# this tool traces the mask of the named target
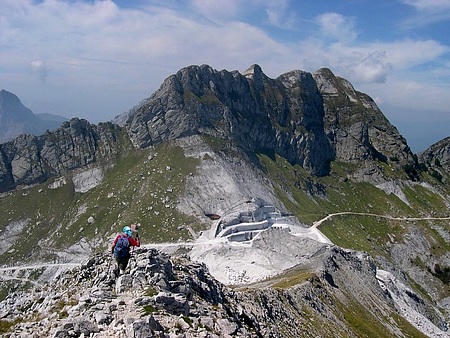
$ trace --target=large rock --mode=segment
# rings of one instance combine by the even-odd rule
[[[434,144],[424,151],[420,156],[423,162],[426,162],[432,165],[439,167],[441,166],[449,169],[450,163],[450,137],[448,137]]]
[[[374,160],[390,164],[398,169],[408,163],[413,163],[413,155],[406,141],[397,130],[387,119],[369,96],[354,89],[350,82],[334,75],[329,69],[324,68],[312,73],[324,102],[324,120],[325,130],[335,155],[335,160],[357,164],[364,164],[363,171],[372,172],[370,176],[381,175],[374,164]],[[364,175],[360,174],[362,180]]]

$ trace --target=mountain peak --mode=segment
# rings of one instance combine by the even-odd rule
[[[1,90],[0,91],[0,108],[6,105],[18,105],[18,104],[22,105],[22,104],[19,98],[14,94],[4,89],[3,89]]]
[[[257,75],[263,74],[262,68],[258,65],[256,64],[254,64],[251,66],[246,70],[243,73],[244,76],[247,77],[253,78],[255,76],[259,76]]]
[[[246,70],[243,74],[248,80],[252,80],[255,86],[255,87],[261,89],[263,86],[265,76],[266,77],[262,70],[262,69],[259,65],[255,64],[254,64]]]
[[[38,135],[44,132],[48,129],[54,129],[60,126],[61,121],[66,119],[65,118],[47,114],[45,118],[43,119],[33,113],[32,110],[23,105],[18,96],[6,90],[2,89],[0,92],[0,142],[6,142],[21,134],[31,134]]]
[[[18,97],[14,94],[3,89],[0,92],[0,116],[3,116],[3,118],[16,119],[22,122],[23,120],[28,118],[33,117],[33,112],[28,108],[24,106]]]

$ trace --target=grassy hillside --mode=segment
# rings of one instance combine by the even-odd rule
[[[154,242],[185,240],[192,237],[187,226],[198,232],[200,226],[199,222],[176,211],[176,199],[184,190],[185,177],[195,173],[197,160],[185,157],[181,148],[167,144],[148,149],[130,151],[112,167],[103,169],[105,174],[102,183],[85,193],[75,192],[71,175],[28,188],[4,194],[0,199],[0,236],[9,239],[18,239],[8,250],[0,255],[0,260],[6,264],[37,258],[50,261],[56,257],[58,251],[73,245],[89,246],[93,250],[103,250],[110,244],[110,240],[123,226],[134,222],[141,224],[140,233],[143,241]],[[53,184],[56,180],[60,184]]]
[[[403,191],[408,203],[393,194],[389,194],[371,184],[354,182],[345,178],[352,169],[352,165],[340,163],[332,163],[332,171],[330,176],[318,178],[310,176],[300,167],[292,166],[284,159],[280,157],[270,158],[264,155],[260,155],[261,162],[275,182],[278,196],[285,206],[303,222],[310,225],[330,214],[344,212],[349,213],[334,216],[321,224],[320,230],[336,245],[346,248],[368,252],[377,259],[381,267],[385,264],[393,265],[405,272],[412,287],[424,297],[428,297],[429,292],[438,293],[440,299],[450,296],[449,272],[450,268],[448,262],[450,250],[450,220],[441,218],[449,218],[448,202],[444,196],[450,196],[450,189],[444,184],[437,184],[436,180],[425,172],[421,177],[421,184],[413,181],[403,185]]]

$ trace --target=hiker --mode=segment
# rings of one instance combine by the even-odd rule
[[[136,231],[136,238],[132,237],[132,228],[136,229],[135,225],[130,226],[123,226],[122,233],[118,234],[114,241],[112,245],[111,250],[116,260],[120,274],[124,274],[130,258],[130,247],[132,246],[139,247],[140,245],[139,233]]]

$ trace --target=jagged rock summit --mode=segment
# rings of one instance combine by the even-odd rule
[[[375,160],[404,164],[412,160],[413,156],[405,140],[389,122],[370,97],[355,90],[347,80],[337,77],[328,69],[320,69],[312,74],[297,70],[283,74],[274,79],[267,77],[259,65],[253,65],[242,74],[236,71],[218,71],[205,65],[184,68],[164,81],[163,86],[129,116],[126,126],[133,144],[138,147],[146,147],[152,144],[195,134],[209,135],[231,141],[246,150],[274,152],[286,158],[293,164],[297,163],[312,173],[320,176],[328,174],[330,162],[334,160],[355,163],[364,163],[366,171],[374,171],[374,179],[381,179],[381,169],[369,162]],[[359,179],[365,179],[362,171]],[[372,167],[367,170],[369,163]]]
[[[450,167],[450,137],[448,137],[432,145],[420,155],[424,162],[428,162],[437,166],[443,166]]]

